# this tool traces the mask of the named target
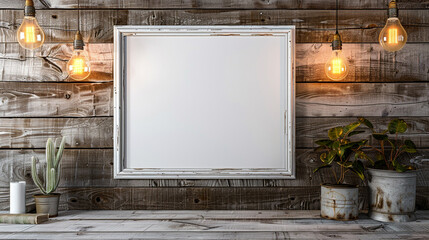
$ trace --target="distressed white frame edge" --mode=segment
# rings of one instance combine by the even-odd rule
[[[191,26],[143,26],[126,25],[122,26],[114,26],[114,179],[296,179],[295,142],[295,39],[295,26]],[[271,33],[280,31],[288,35],[288,39],[287,56],[288,60],[287,75],[287,110],[286,114],[287,132],[287,144],[286,151],[287,169],[243,169],[239,170],[223,169],[173,169],[169,168],[151,169],[125,169],[122,156],[123,147],[122,141],[124,133],[121,130],[122,126],[123,113],[121,104],[123,96],[122,91],[123,76],[126,68],[123,67],[123,59],[121,53],[123,46],[123,36],[143,34],[153,32],[156,34],[172,32],[177,32],[179,31],[194,33],[226,33],[254,32],[257,34]]]

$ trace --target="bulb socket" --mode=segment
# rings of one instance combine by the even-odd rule
[[[332,50],[342,50],[342,43],[340,35],[337,32],[334,36],[334,40],[332,42]]]
[[[84,48],[84,44],[85,45],[81,34],[80,31],[77,31],[75,35],[74,41],[73,44],[74,49],[81,50],[85,49]]]
[[[26,0],[24,10],[24,16],[28,16],[35,17],[35,9],[34,4],[32,0]]]
[[[396,3],[396,1],[390,1],[389,6],[388,12],[388,16],[389,18],[398,17],[398,9]]]

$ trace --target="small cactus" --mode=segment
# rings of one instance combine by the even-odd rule
[[[60,178],[60,163],[62,156],[64,148],[65,142],[65,137],[63,137],[59,147],[58,152],[56,152],[56,142],[54,143],[50,137],[47,141],[46,148],[46,171],[45,175],[44,187],[38,176],[37,171],[36,165],[39,161],[37,157],[33,156],[32,159],[32,169],[31,167],[32,178],[34,182],[43,194],[47,195],[55,191],[58,186]]]

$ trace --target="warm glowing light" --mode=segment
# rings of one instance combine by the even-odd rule
[[[395,28],[391,28],[389,29],[388,30],[388,43],[391,44],[398,44],[398,30]]]
[[[325,72],[328,77],[333,80],[341,80],[345,78],[348,74],[349,69],[347,60],[343,57],[342,52],[341,50],[333,50],[332,54],[330,58],[325,65]]]
[[[18,43],[19,43],[23,48],[32,50],[41,47],[41,46],[44,42],[45,38],[44,32],[43,31],[39,25],[35,17],[29,16],[25,16],[21,25],[18,29],[17,34]]]
[[[406,44],[407,38],[407,34],[400,21],[398,17],[398,12],[397,5],[395,0],[390,0],[389,5],[388,18],[385,26],[380,33],[379,38],[379,42],[382,47],[386,50],[392,52],[398,51]]]
[[[74,58],[74,61],[72,65],[70,65],[70,71],[72,71],[74,75],[75,74],[80,74],[84,73],[84,59],[80,58],[76,58],[75,60]]]
[[[70,77],[76,80],[83,80],[87,78],[90,74],[90,66],[88,56],[85,50],[74,50],[71,58],[67,64],[67,71]]]
[[[36,40],[35,31],[33,26],[27,26],[25,29],[25,41],[28,43],[34,43]]]
[[[398,18],[389,18],[387,21],[386,25],[382,30],[380,33],[379,37],[379,41],[381,45],[384,49],[388,51],[393,52],[400,50],[406,44],[407,38],[407,34],[405,30],[402,26]]]
[[[407,38],[407,34],[405,30],[397,17],[393,17],[388,19],[386,24],[385,26],[380,33],[379,37],[379,41],[381,45],[384,49],[388,51],[393,52],[400,50],[406,44]]]
[[[332,62],[332,69],[333,67],[332,72],[334,74],[340,74],[341,72],[341,59],[337,58],[335,59],[333,59]]]

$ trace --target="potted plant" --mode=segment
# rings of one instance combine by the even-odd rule
[[[362,124],[359,120],[346,126],[341,126],[333,128],[328,131],[328,135],[329,139],[324,139],[314,142],[319,146],[314,150],[321,152],[320,157],[322,165],[315,169],[314,173],[324,168],[330,168],[335,179],[335,183],[325,183],[321,185],[321,216],[324,218],[338,220],[350,220],[357,219],[359,214],[358,197],[358,186],[345,183],[347,173],[355,173],[360,179],[364,180],[364,166],[361,160],[368,159],[367,155],[362,151],[362,147],[367,144],[367,140],[352,140],[351,137],[364,132],[364,131],[355,130]]]
[[[46,148],[46,162],[44,178],[45,178],[43,183],[39,178],[36,165],[39,161],[37,157],[33,156],[32,159],[32,169],[31,167],[32,178],[37,187],[39,188],[42,194],[38,194],[34,195],[35,200],[36,204],[36,209],[37,213],[45,213],[49,214],[49,217],[56,217],[58,214],[58,209],[60,194],[58,193],[54,193],[58,186],[60,178],[60,163],[62,156],[64,148],[65,142],[65,138],[63,137],[59,147],[58,151],[56,151],[56,143],[54,143],[50,137],[47,141]]]
[[[372,168],[368,170],[369,200],[370,207],[369,214],[371,218],[379,221],[390,222],[394,221],[397,222],[411,221],[415,220],[415,216],[414,212],[415,208],[416,190],[416,173],[411,165],[404,165],[398,158],[405,153],[417,153],[416,146],[411,140],[400,139],[399,135],[405,133],[408,127],[406,122],[401,119],[395,119],[389,122],[387,129],[376,131],[372,123],[362,117],[361,120],[372,132],[372,136],[379,145],[368,145],[376,154],[376,159]]]

